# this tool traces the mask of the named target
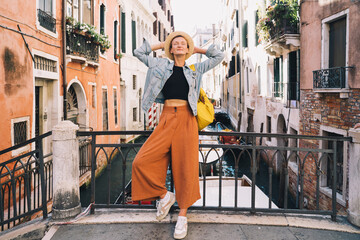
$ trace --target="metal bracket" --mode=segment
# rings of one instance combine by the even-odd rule
[[[27,48],[29,52],[34,63],[35,63],[35,60],[32,54],[26,41],[19,25],[18,23],[17,26],[19,30],[19,31],[21,34]]]

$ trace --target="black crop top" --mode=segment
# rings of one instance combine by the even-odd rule
[[[173,68],[173,72],[172,74],[166,82],[162,90],[163,96],[164,94],[165,99],[177,99],[188,100],[189,86],[184,74],[183,69],[182,67],[174,66]]]

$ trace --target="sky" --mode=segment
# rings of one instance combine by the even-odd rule
[[[174,16],[174,20],[175,30],[185,31],[189,34],[193,33],[195,27],[207,27],[211,28],[213,23],[217,23],[220,16],[219,11],[221,5],[221,0],[171,0],[170,3],[171,3],[172,11]]]

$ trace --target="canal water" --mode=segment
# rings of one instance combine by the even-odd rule
[[[96,180],[96,186],[95,184],[96,191],[95,202],[101,204],[105,204],[107,201],[108,188],[110,187],[110,204],[114,203],[121,192],[124,184],[123,181],[123,162],[119,155],[113,159],[111,166],[111,171],[104,170]],[[268,166],[264,161],[260,160],[259,167],[256,177],[256,184],[267,196],[269,192],[269,187],[268,178],[269,180]],[[231,177],[235,176],[235,162],[231,153],[229,151],[224,157],[222,168],[222,175]],[[125,185],[131,180],[131,164],[136,154],[134,150],[129,148],[122,148],[123,154],[129,153],[126,160]],[[246,175],[250,179],[252,178],[251,169],[251,163],[248,157],[244,155],[239,162],[238,176]],[[272,178],[272,200],[277,206],[279,201],[279,195],[280,177],[274,174]],[[90,203],[90,185],[85,187],[85,185],[80,188],[81,206],[86,208]],[[295,200],[289,192],[288,197],[288,208],[296,208]],[[213,176],[219,176],[219,161],[213,166]],[[143,143],[146,141],[147,137],[142,136],[135,139],[135,143]],[[223,122],[230,128],[229,123]],[[108,179],[110,176],[110,186],[108,183]],[[137,152],[140,148],[136,148]]]

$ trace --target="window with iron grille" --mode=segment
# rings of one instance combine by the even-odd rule
[[[48,30],[54,32],[52,33],[56,33],[56,20],[53,16],[53,0],[39,0],[39,9],[37,10],[38,14],[37,13],[39,23],[40,25],[41,26]]]
[[[117,108],[117,89],[113,89],[113,92],[114,96],[113,94],[114,102],[114,109],[115,125],[119,124],[118,123],[118,115],[117,111],[118,113]]]
[[[52,72],[57,72],[57,66],[56,61],[51,60],[37,55],[34,56],[35,61],[34,65],[35,69]]]
[[[20,144],[21,143],[27,140],[27,121],[20,121],[22,122],[17,122],[13,124],[14,140],[14,145]]]
[[[133,108],[133,122],[136,122],[137,120],[137,108],[135,108],[137,107]]]
[[[103,130],[105,131],[109,129],[108,122],[108,110],[107,93],[107,89],[103,89],[102,100],[102,109],[103,113],[102,111],[103,119]]]
[[[133,90],[136,90],[137,84],[137,76],[135,75],[133,75]]]

